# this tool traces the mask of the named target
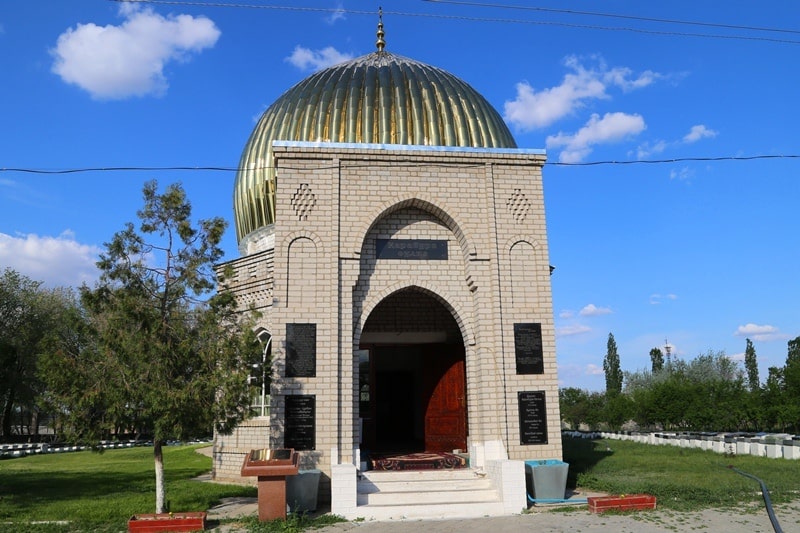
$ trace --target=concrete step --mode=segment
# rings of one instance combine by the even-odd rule
[[[388,506],[378,505],[359,505],[356,512],[358,518],[362,518],[366,521],[400,520],[415,519],[442,519],[465,518],[477,518],[493,516],[503,516],[509,514],[504,511],[503,504],[499,502],[491,502],[487,503],[459,503],[428,505],[392,505]]]
[[[462,469],[444,470],[418,470],[396,471],[381,471],[371,470],[360,473],[360,479],[365,480],[369,480],[377,484],[383,482],[414,481],[439,480],[451,481],[456,480],[474,479],[484,477],[483,473],[479,473],[475,470],[467,468]]]
[[[447,480],[407,481],[374,481],[366,479],[362,480],[358,483],[358,493],[367,494],[382,492],[413,492],[423,490],[426,492],[435,491],[462,490],[480,490],[493,488],[491,481],[486,478],[471,478],[456,481]]]
[[[358,505],[436,505],[454,503],[475,503],[496,502],[499,498],[497,491],[493,488],[478,490],[462,490],[458,488],[434,491],[425,490],[398,492],[378,492],[366,494],[357,494]]]
[[[505,514],[498,492],[489,478],[478,472],[470,469],[451,470],[399,471],[369,471],[361,474],[357,487],[358,516],[371,520],[405,519],[412,518],[438,518],[495,516]]]

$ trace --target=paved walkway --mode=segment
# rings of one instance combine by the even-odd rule
[[[590,513],[586,506],[564,507],[534,507],[524,514],[509,516],[472,519],[432,520],[408,520],[363,522],[355,521],[341,523],[314,530],[319,533],[415,533],[421,531],[428,533],[513,533],[526,531],[547,532],[567,532],[666,533],[696,532],[753,533],[775,531],[763,505],[757,505],[750,509],[728,510],[707,510],[700,512],[683,513],[661,510],[643,511],[622,515]],[[210,531],[230,533],[246,531],[234,523],[220,525],[218,520],[257,515],[257,501],[253,498],[234,498],[209,511]],[[792,504],[779,506],[775,510],[779,524],[785,532],[800,531],[800,500]]]

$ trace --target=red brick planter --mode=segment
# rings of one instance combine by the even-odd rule
[[[207,513],[203,512],[186,512],[184,513],[174,513],[144,514],[134,515],[128,522],[128,533],[134,533],[182,532],[204,531]]]
[[[656,509],[656,497],[644,494],[632,494],[630,495],[617,495],[598,497],[588,497],[588,503],[590,512],[597,513],[612,510],[624,511],[646,509]]]

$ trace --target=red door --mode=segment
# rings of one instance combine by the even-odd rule
[[[425,369],[426,381],[426,388],[430,393],[425,414],[425,451],[451,451],[455,449],[465,450],[467,429],[466,422],[466,387],[463,349],[452,349],[448,346],[439,346],[426,357]]]

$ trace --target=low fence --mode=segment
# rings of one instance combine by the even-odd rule
[[[24,457],[31,455],[48,454],[56,454],[88,450],[93,449],[91,446],[78,446],[62,444],[34,443],[27,443],[23,444],[0,444],[0,459],[6,459]],[[117,449],[139,447],[146,447],[154,445],[152,441],[138,440],[130,440],[126,441],[101,441],[96,448],[109,449]],[[194,440],[190,442],[168,441],[164,445],[171,446],[189,444],[211,444],[211,440]]]
[[[45,443],[27,443],[25,444],[0,444],[0,458],[15,458],[41,454],[65,453],[92,449],[88,446],[54,445]],[[138,446],[152,445],[152,442],[132,441],[126,442],[101,442],[99,447],[104,449],[127,448]]]
[[[800,459],[800,436],[784,434],[736,434],[712,433],[656,432],[611,432],[601,431],[593,432],[571,431],[563,431],[564,435],[574,438],[627,440],[652,445],[667,445],[685,448],[694,448],[713,451],[720,454],[737,455],[749,455],[773,458],[780,458],[793,460]]]

